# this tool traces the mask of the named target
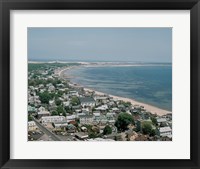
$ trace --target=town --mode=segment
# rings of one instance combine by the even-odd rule
[[[50,63],[29,63],[28,66],[28,123],[28,140],[31,141],[172,141],[172,114],[168,113],[163,115],[156,114],[149,111],[143,106],[112,97],[112,95],[97,92],[93,90],[89,90],[78,84],[71,83],[69,78],[61,73],[70,68],[81,65],[81,63],[63,63],[54,62]]]

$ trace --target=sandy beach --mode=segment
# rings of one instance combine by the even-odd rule
[[[153,114],[156,114],[160,116],[168,114],[170,114],[173,112],[165,110],[148,104],[137,101],[133,99],[117,96],[106,93],[101,92],[82,86],[86,92],[87,91],[91,92],[93,91],[96,93],[94,94],[101,95],[108,95],[114,98],[114,99],[121,100],[126,102],[130,102],[133,106],[134,105],[144,106],[145,109]],[[58,73],[58,75],[62,78],[66,78],[66,73],[64,77],[64,72],[71,69],[71,68],[75,68],[73,67],[69,67],[67,68],[61,69]]]

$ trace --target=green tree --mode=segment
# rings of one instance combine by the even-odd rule
[[[28,117],[28,121],[32,121],[32,118],[29,114]]]
[[[127,113],[120,113],[115,123],[115,125],[119,131],[125,131],[126,130],[128,125],[130,124],[134,124],[134,120],[132,116],[133,115],[131,115]]]
[[[46,91],[44,92],[39,94],[40,101],[45,104],[49,104],[49,100],[52,99],[51,95]]]
[[[152,129],[150,133],[150,136],[155,136],[156,134],[156,130],[154,129]]]
[[[112,133],[112,128],[108,125],[107,124],[103,131],[104,136],[105,135],[108,135]]]
[[[61,105],[62,101],[60,99],[56,99],[55,102],[56,105],[59,106]]]
[[[57,93],[57,96],[60,97],[62,96],[64,92],[59,90]]]
[[[81,104],[80,103],[79,99],[77,98],[79,97],[73,96],[71,100],[71,104],[74,106]]]
[[[157,119],[155,117],[151,117],[151,120],[154,125],[157,126]]]
[[[142,130],[143,134],[151,134],[152,130],[152,124],[148,122],[143,122],[142,126]]]
[[[63,111],[62,116],[65,116],[66,118],[66,113],[67,112]]]
[[[61,106],[56,107],[58,108],[56,109],[59,115],[64,113],[65,112],[63,106],[59,105]]]
[[[57,111],[52,111],[51,115],[54,116],[59,115]]]

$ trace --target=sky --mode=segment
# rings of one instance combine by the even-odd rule
[[[143,62],[165,62],[172,63],[172,28],[107,28],[28,28],[28,55],[29,61],[97,61],[110,61]]]

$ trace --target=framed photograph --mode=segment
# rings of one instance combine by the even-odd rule
[[[1,168],[120,168],[188,168],[199,169],[200,143],[199,109],[198,105],[199,97],[199,31],[200,4],[198,0],[163,1],[111,0],[106,1],[102,0],[91,1],[85,0],[72,1],[68,0],[59,1],[53,0],[1,0],[1,42],[0,46],[1,56],[0,125],[0,164]]]

